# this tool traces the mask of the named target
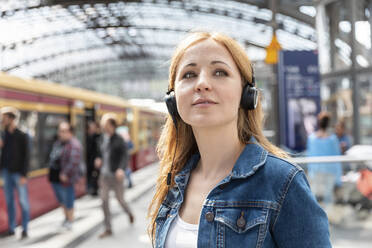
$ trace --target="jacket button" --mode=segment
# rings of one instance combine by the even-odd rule
[[[242,229],[245,227],[246,223],[246,222],[243,216],[241,216],[237,221],[237,226]]]
[[[205,216],[207,221],[210,222],[212,222],[214,220],[214,216],[213,212],[207,212]]]

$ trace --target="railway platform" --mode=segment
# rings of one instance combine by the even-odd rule
[[[0,238],[0,247],[13,248],[19,247],[32,248],[94,248],[111,247],[150,248],[151,246],[149,239],[146,233],[147,223],[146,215],[149,204],[154,192],[154,187],[158,168],[157,164],[153,164],[134,173],[132,178],[134,182],[134,187],[127,190],[125,196],[131,207],[135,216],[135,223],[130,226],[127,216],[122,210],[114,197],[111,198],[110,204],[113,215],[113,236],[102,239],[97,238],[103,230],[103,214],[100,206],[101,200],[97,197],[85,196],[77,200],[75,206],[76,216],[72,230],[66,230],[61,225],[63,220],[62,209],[56,209],[30,222],[29,231],[29,238],[25,240],[19,240],[21,229],[16,230],[16,236],[8,238]],[[331,223],[330,229],[332,244],[334,248],[370,248],[372,241],[372,216],[367,213],[359,213],[354,209],[348,206],[336,206],[332,207],[332,212],[328,214]]]
[[[5,238],[0,238],[0,247],[13,248],[23,247],[32,248],[49,248],[76,247],[86,241],[90,236],[94,236],[102,227],[103,221],[103,213],[101,207],[101,201],[99,197],[93,197],[89,195],[85,195],[75,201],[75,220],[71,230],[68,230],[62,226],[64,218],[61,208],[56,209],[35,219],[30,221],[29,226],[29,238],[20,241],[21,227],[17,227],[16,231],[16,235]],[[147,166],[132,174],[133,187],[129,189],[127,188],[125,194],[125,198],[135,212],[136,221],[133,226],[143,226],[142,220],[143,214],[136,211],[136,202],[145,194],[153,188],[155,184],[158,165],[156,163]],[[123,213],[115,197],[111,197],[110,207],[112,212],[112,216],[114,225],[114,229],[129,228],[129,223],[126,214]],[[117,219],[124,220],[117,224]]]

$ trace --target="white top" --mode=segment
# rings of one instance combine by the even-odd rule
[[[177,215],[173,221],[172,222],[167,235],[165,243],[165,248],[197,248],[198,229],[198,225],[186,223]]]

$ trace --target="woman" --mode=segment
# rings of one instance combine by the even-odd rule
[[[308,163],[308,174],[311,187],[313,192],[318,198],[322,199],[326,212],[331,207],[334,201],[334,191],[335,187],[340,187],[342,183],[341,179],[342,175],[342,164],[338,162],[336,163]],[[340,145],[337,136],[329,132],[330,116],[329,112],[320,112],[318,115],[318,130],[310,135],[307,142],[307,156],[330,156],[341,155]]]
[[[168,117],[158,145],[160,160],[160,173],[156,192],[149,209],[149,215],[152,221],[149,227],[149,232],[155,247],[235,247],[330,247],[327,217],[319,206],[311,193],[303,171],[297,166],[291,164],[282,159],[286,154],[268,142],[262,133],[262,112],[260,99],[255,107],[255,91],[251,65],[249,60],[243,49],[232,39],[221,34],[200,32],[190,34],[177,48],[170,65],[169,88],[174,91],[176,107],[170,110],[172,117]]]

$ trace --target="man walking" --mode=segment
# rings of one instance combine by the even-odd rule
[[[80,169],[82,158],[82,147],[79,141],[74,137],[72,126],[67,122],[63,122],[59,124],[58,131],[58,140],[54,143],[49,159],[49,179],[51,183],[57,199],[63,209],[65,217],[63,224],[63,226],[70,230],[72,227],[72,223],[74,219],[74,204],[75,196],[74,185],[81,176]]]
[[[95,166],[100,169],[100,176],[99,180],[100,194],[102,201],[102,206],[104,214],[105,231],[98,237],[103,238],[112,235],[111,216],[109,208],[109,191],[114,190],[116,197],[124,211],[128,214],[130,223],[134,223],[134,217],[128,205],[124,199],[124,171],[128,162],[128,152],[124,140],[117,134],[115,132],[117,125],[115,115],[109,113],[102,116],[101,127],[103,128],[104,134],[101,139],[100,152],[99,156],[95,159]]]
[[[28,138],[26,134],[17,128],[17,119],[20,115],[19,111],[13,107],[4,107],[0,110],[2,118],[1,123],[3,131],[0,142],[1,151],[0,166],[2,172],[4,183],[4,189],[7,207],[9,229],[6,235],[10,236],[15,234],[16,220],[16,210],[14,194],[14,190],[17,189],[22,212],[22,227],[23,229],[21,237],[23,239],[28,237],[28,230],[27,228],[29,220],[29,213],[30,211],[27,188],[27,174],[29,166],[29,153]]]

